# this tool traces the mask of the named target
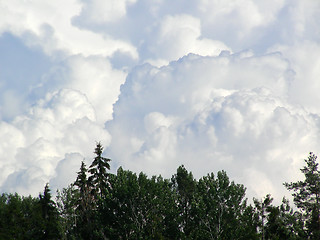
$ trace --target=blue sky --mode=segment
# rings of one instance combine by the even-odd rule
[[[4,99],[7,93],[11,93],[16,97],[27,101],[30,103],[36,99],[31,98],[35,93],[32,92],[32,87],[38,84],[39,80],[50,68],[52,61],[39,49],[31,49],[26,46],[21,39],[18,38],[9,33],[5,33],[1,35],[0,42],[0,48],[1,56],[0,61],[1,71],[0,80],[2,84],[1,91],[2,99],[3,103],[1,107],[5,109],[1,111],[2,119],[9,121],[17,115],[23,113],[25,110],[26,105],[19,103],[19,104],[12,106],[8,101]]]
[[[249,0],[219,1],[194,0],[190,1],[146,0],[101,0],[13,1],[0,1],[0,129],[0,171],[0,190],[36,195],[48,181],[52,188],[63,188],[73,181],[83,159],[90,164],[96,141],[101,141],[105,148],[105,154],[112,159],[112,171],[121,166],[138,172],[143,171],[150,175],[159,174],[169,178],[180,164],[184,164],[197,177],[224,169],[233,180],[246,185],[249,197],[261,197],[270,192],[279,201],[287,192],[281,184],[285,181],[294,181],[300,177],[299,169],[310,151],[317,153],[320,141],[320,97],[319,93],[320,87],[320,3],[316,0],[300,1],[296,0],[258,1]]]

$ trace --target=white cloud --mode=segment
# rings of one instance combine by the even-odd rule
[[[116,166],[123,165],[137,171],[143,170],[149,173],[171,175],[179,164],[183,163],[198,176],[225,168],[229,176],[246,184],[251,195],[259,195],[269,192],[281,198],[284,191],[282,182],[293,178],[298,172],[304,158],[309,151],[315,151],[319,144],[318,128],[319,106],[319,43],[320,1],[275,0],[269,1],[238,0],[234,1],[202,0],[178,1],[158,0],[54,1],[12,1],[0,1],[0,34],[9,33],[20,39],[26,47],[41,51],[49,57],[51,66],[47,72],[35,75],[38,79],[32,79],[27,73],[18,91],[14,85],[19,66],[13,63],[7,73],[13,74],[10,79],[1,78],[1,118],[14,120],[0,121],[0,138],[5,143],[0,148],[1,190],[38,193],[47,181],[58,187],[71,182],[78,161],[91,156],[96,140],[103,142]],[[135,66],[147,62],[161,68],[147,64]],[[67,175],[66,168],[73,172]]]
[[[156,27],[147,43],[148,47],[149,55],[156,59],[158,58],[167,61],[174,60],[189,53],[194,53],[202,55],[216,56],[220,54],[221,51],[226,50],[231,50],[226,45],[221,42],[201,37],[201,29],[200,20],[190,15],[178,15],[174,16],[166,16],[159,22],[159,26]]]
[[[102,124],[106,121],[112,118],[112,107],[118,98],[120,91],[120,87],[125,81],[127,75],[126,70],[122,70],[114,69],[108,59],[102,56],[95,56],[85,57],[81,55],[75,55],[65,59],[57,65],[53,66],[50,71],[42,79],[41,83],[33,88],[33,92],[40,94],[44,94],[48,91],[58,91],[62,88],[66,88],[78,91],[86,97],[91,106],[94,110],[94,114],[93,118]]]
[[[8,145],[3,148],[1,162],[2,177],[1,182],[3,191],[18,191],[24,194],[37,194],[42,188],[46,182],[55,177],[52,187],[62,187],[62,181],[69,185],[70,176],[74,176],[80,165],[81,160],[85,158],[90,160],[95,145],[95,141],[100,141],[104,144],[108,144],[110,140],[110,136],[104,128],[103,124],[97,122],[94,109],[85,96],[78,91],[65,89],[58,92],[46,95],[48,96],[32,108],[29,114],[17,117],[12,124],[7,124],[2,121],[2,137],[7,139]],[[65,171],[66,167],[71,172]],[[40,189],[38,185],[42,185]]]
[[[84,22],[88,22],[92,24],[99,24],[111,22],[114,22],[118,20],[126,15],[126,8],[128,4],[132,4],[136,2],[136,0],[94,0],[89,2],[87,1],[82,1],[83,3],[82,9],[80,14],[77,18]]]
[[[225,169],[235,178],[248,185],[251,196],[256,196],[269,191],[280,199],[284,191],[279,190],[283,181],[287,181],[293,174],[297,175],[301,162],[293,162],[293,159],[300,159],[312,149],[316,147],[319,140],[317,119],[302,108],[288,103],[286,95],[290,89],[291,71],[287,62],[280,54],[274,54],[257,57],[253,56],[245,57],[237,54],[217,57],[203,57],[191,55],[162,68],[157,68],[147,65],[135,69],[129,76],[123,87],[119,100],[114,107],[114,119],[106,125],[113,138],[108,149],[112,157],[117,158],[121,165],[137,171],[142,170],[151,174],[161,173],[168,177],[173,173],[178,165],[185,164],[199,177],[207,173]],[[253,169],[253,172],[264,172],[264,179],[254,178],[260,174],[247,174],[248,169]],[[253,189],[252,181],[259,185],[261,189]],[[268,182],[268,186],[264,187],[264,182]]]
[[[77,172],[79,172],[80,166],[81,161],[85,161],[87,162],[81,154],[77,153],[70,153],[66,154],[64,159],[60,160],[56,168],[56,172],[54,177],[50,179],[50,186],[61,190],[62,188],[66,187],[66,183],[69,184],[74,182],[77,177]]]
[[[281,51],[285,57],[289,60],[292,67],[294,69],[295,75],[294,79],[290,83],[290,89],[289,96],[291,101],[295,103],[303,106],[310,111],[320,114],[320,110],[318,102],[320,101],[319,91],[320,85],[319,79],[320,69],[320,45],[318,42],[304,41],[290,45],[281,45],[275,46],[269,51]]]
[[[162,114],[158,112],[152,112],[150,113],[144,117],[144,125],[148,133],[151,133],[161,127],[165,127],[167,128],[171,125],[173,121]]]
[[[135,49],[130,43],[115,39],[110,36],[103,36],[87,30],[82,30],[72,25],[71,19],[79,13],[81,6],[77,1],[57,1],[53,2],[35,1],[31,4],[27,1],[22,2],[14,0],[13,1],[0,3],[0,13],[4,20],[0,26],[0,32],[9,32],[25,39],[27,44],[31,46],[40,46],[49,55],[55,55],[57,51],[63,51],[66,55],[82,54],[86,56],[99,54],[105,56],[110,56],[118,50],[129,52],[132,58],[139,58]]]
[[[74,56],[67,61],[68,69],[68,73],[65,79],[70,82],[65,84],[65,86],[70,88],[79,90],[86,95],[94,107],[98,121],[102,123],[112,118],[112,106],[117,99],[120,92],[120,85],[124,83],[127,74],[122,71],[113,69],[109,61],[101,57],[95,56],[86,58],[79,56]]]
[[[21,131],[14,126],[11,125],[5,122],[1,121],[0,124],[0,138],[1,142],[0,151],[1,173],[2,172],[0,180],[0,184],[2,184],[6,177],[8,173],[13,171],[15,167],[15,166],[19,164],[19,161],[15,161],[15,157],[17,153],[17,150],[25,145],[25,138]]]

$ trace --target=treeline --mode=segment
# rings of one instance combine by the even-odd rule
[[[95,157],[89,168],[83,161],[74,183],[58,192],[55,202],[52,198],[49,186],[45,185],[44,192],[36,198],[4,193],[0,196],[0,239],[82,239],[86,240],[95,239],[222,239],[246,239],[320,239],[320,174],[316,156],[311,153],[305,161],[306,165],[301,170],[305,177],[303,181],[284,184],[287,189],[293,191],[294,202],[297,210],[293,209],[285,198],[279,206],[273,205],[272,198],[269,194],[263,200],[253,199],[253,204],[248,204],[245,195],[245,187],[230,180],[225,171],[219,171],[216,175],[212,173],[197,180],[193,176],[184,166],[180,166],[170,180],[159,176],[148,177],[143,173],[137,174],[119,167],[116,174],[110,174],[110,159],[102,157],[103,148],[99,142],[95,149]]]

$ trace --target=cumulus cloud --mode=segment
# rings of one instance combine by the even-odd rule
[[[70,176],[74,176],[80,165],[81,160],[85,159],[89,160],[92,156],[95,142],[100,140],[103,144],[108,144],[110,140],[110,136],[103,126],[96,121],[95,110],[89,102],[85,95],[77,91],[69,89],[64,89],[60,91],[50,94],[31,109],[29,113],[18,117],[10,124],[2,122],[3,131],[1,131],[1,137],[6,138],[7,145],[3,145],[1,158],[2,182],[1,190],[10,192],[15,190],[25,194],[36,194],[46,182],[53,178],[54,187],[62,187],[61,182],[69,182]]]
[[[271,54],[257,57],[248,55],[235,54],[216,57],[205,57],[190,55],[161,68],[145,65],[132,71],[123,87],[118,101],[114,107],[114,119],[106,125],[113,138],[108,152],[124,166],[137,171],[142,170],[151,174],[161,173],[169,177],[179,164],[185,164],[199,177],[207,173],[209,169],[214,172],[225,168],[234,177],[249,185],[249,191],[252,197],[270,192],[280,198],[284,191],[279,190],[281,185],[294,171],[297,175],[300,162],[294,162],[302,157],[301,153],[306,153],[315,148],[319,138],[317,131],[318,127],[316,118],[300,107],[289,103],[285,97],[290,90],[290,83],[292,79],[292,71],[286,60],[280,54]],[[252,181],[261,186],[257,189],[253,188]],[[264,178],[254,177],[259,175],[264,172]],[[268,182],[268,186],[264,187],[264,182]]]
[[[251,196],[271,193],[280,198],[285,193],[281,182],[294,180],[308,151],[317,151],[319,140],[319,65],[320,47],[319,43],[320,3],[316,1],[283,0],[261,1],[246,0],[226,1],[192,0],[188,1],[108,0],[79,1],[73,0],[48,2],[47,1],[0,1],[0,34],[5,37],[0,39],[0,113],[1,165],[0,190],[5,191],[16,191],[37,194],[46,182],[58,187],[69,184],[78,169],[81,160],[90,161],[96,140],[101,140],[113,161],[114,166],[122,165],[133,170],[170,176],[179,164],[184,164],[199,177],[208,172],[225,169],[232,179],[245,183]],[[26,59],[30,64],[23,65],[17,59]],[[12,43],[10,48],[3,45],[7,40]],[[14,54],[23,52],[29,57]],[[9,54],[2,49],[10,49]]]
[[[58,65],[54,66],[51,72],[47,74],[40,85],[33,92],[44,92],[48,90],[64,88],[75,89],[85,95],[94,108],[96,120],[102,123],[112,118],[112,106],[117,99],[120,92],[120,86],[124,83],[127,73],[123,70],[114,69],[109,60],[101,56],[95,56],[85,57],[81,55],[76,55],[68,58]]]
[[[70,184],[74,182],[77,177],[77,173],[79,170],[79,164],[81,161],[85,161],[87,165],[89,159],[84,159],[84,156],[78,153],[67,153],[64,159],[60,160],[56,167],[56,173],[54,177],[50,179],[50,186],[52,186],[59,189],[66,187],[66,183]]]
[[[152,58],[150,62],[154,64],[158,62],[166,63],[176,59],[189,53],[194,53],[204,55],[214,56],[219,55],[222,50],[230,50],[224,43],[201,37],[201,27],[200,20],[190,15],[182,15],[170,16],[164,16],[164,17],[154,29],[148,40],[147,45],[148,55]]]
[[[136,0],[110,0],[106,1],[100,0],[94,0],[90,2],[84,1],[81,2],[83,3],[80,15],[77,17],[81,22],[85,22],[93,24],[101,24],[110,22],[114,22],[118,20],[126,15],[126,11],[127,5],[132,4],[136,2]]]
[[[319,42],[303,41],[303,42],[292,44],[294,45],[278,45],[273,47],[270,51],[278,51],[283,53],[283,55],[290,59],[290,63],[295,72],[295,76],[294,81],[291,82],[291,90],[289,96],[292,102],[302,105],[310,111],[315,113],[320,114],[319,101],[319,94],[318,94],[320,86],[319,78],[320,70],[320,46]]]
[[[6,177],[7,177],[5,173],[9,171],[14,171],[15,166],[17,163],[15,160],[15,156],[18,148],[19,148],[25,145],[25,139],[23,135],[20,130],[13,126],[5,122],[1,121],[0,126],[0,133],[1,145],[0,149],[1,159],[1,164],[2,172],[0,180],[2,184]]]
[[[118,50],[129,52],[133,58],[138,58],[137,53],[134,47],[130,43],[112,38],[111,36],[103,36],[87,30],[82,30],[72,25],[71,19],[79,13],[81,6],[77,1],[56,1],[53,3],[46,3],[42,1],[36,1],[31,4],[27,2],[13,1],[0,3],[0,13],[4,20],[0,25],[0,32],[9,32],[25,39],[26,43],[31,46],[40,46],[48,55],[56,55],[56,51],[63,51],[65,55],[82,54],[86,56],[91,55],[96,55],[100,54],[104,56],[109,56]]]
[[[265,34],[267,29],[272,26],[279,16],[280,11],[284,9],[285,1],[267,1],[269,2],[259,1],[260,2],[250,0],[246,1],[241,0],[224,3],[220,1],[204,1],[199,4],[197,13],[204,23],[203,27],[204,29],[204,35],[213,38],[219,39],[221,38],[237,51],[247,48],[257,47],[254,44],[263,44],[267,41],[260,39],[266,37]],[[215,30],[211,31],[213,27]]]

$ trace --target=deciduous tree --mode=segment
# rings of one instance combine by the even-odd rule
[[[318,169],[317,157],[311,152],[308,157],[305,161],[306,165],[300,170],[304,175],[305,179],[302,181],[293,182],[284,184],[288,190],[293,190],[292,196],[295,204],[300,210],[304,218],[306,231],[309,239],[320,239],[320,172]]]

